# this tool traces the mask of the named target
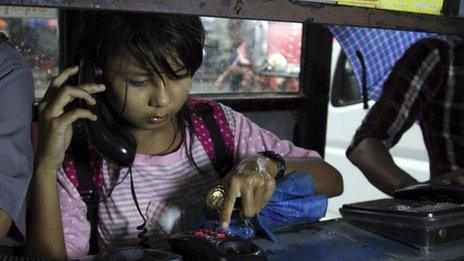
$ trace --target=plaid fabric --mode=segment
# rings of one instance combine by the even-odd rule
[[[443,36],[430,33],[404,31],[379,29],[343,26],[327,26],[343,49],[355,73],[359,86],[362,86],[362,71],[361,64],[356,54],[357,49],[361,52],[364,58],[367,70],[367,83],[369,99],[377,100],[379,98],[383,85],[389,74],[392,68],[398,60],[410,46],[419,40],[425,38],[443,38]]]
[[[464,167],[464,42],[458,39],[447,41],[435,39],[424,39],[412,46],[399,61],[384,84],[384,88],[380,98],[372,108],[357,131],[349,148],[347,154],[365,137],[376,137],[383,141],[386,147],[390,148],[396,144],[406,130],[410,128],[415,121],[419,122],[429,157],[431,178]]]

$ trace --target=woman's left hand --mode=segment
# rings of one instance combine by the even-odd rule
[[[226,229],[229,225],[236,200],[241,200],[241,205],[242,207],[241,214],[243,218],[250,218],[259,213],[261,209],[267,205],[276,187],[275,174],[276,167],[274,162],[270,160],[262,161],[263,157],[256,155],[243,160],[236,169],[227,175],[224,179],[225,190],[226,194],[222,208],[220,220],[221,224],[221,228]]]

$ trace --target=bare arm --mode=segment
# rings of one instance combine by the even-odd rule
[[[392,197],[395,190],[414,184],[418,184],[418,181],[396,165],[392,157],[387,149],[379,139],[372,137],[367,137],[359,142],[359,144],[349,153],[348,157],[351,162],[358,167],[370,182],[371,183],[380,190]]]
[[[7,213],[1,209],[0,210],[0,241],[5,237],[9,230],[12,222],[11,218],[8,213]]]
[[[225,178],[226,194],[221,215],[221,227],[226,228],[229,224],[235,202],[237,198],[241,198],[244,217],[252,217],[258,213],[261,209],[267,205],[276,187],[276,183],[274,179],[277,175],[278,169],[277,163],[272,160],[267,160],[264,166],[258,163],[258,158],[263,156],[256,155],[248,158],[241,162],[236,170],[229,173]],[[340,173],[330,165],[321,159],[317,158],[285,158],[287,168],[286,175],[293,171],[307,171],[313,180],[317,194],[325,194],[330,197],[340,195],[343,190],[343,182]],[[267,170],[261,173],[263,167]]]
[[[43,168],[39,165],[34,172],[31,188],[30,197],[31,197],[30,208],[28,214],[28,237],[26,243],[26,248],[30,255],[44,256],[59,260],[66,259],[67,257],[63,233],[62,228],[61,215],[57,187],[57,170]]]
[[[250,72],[251,71],[250,68],[244,66],[240,66],[233,64],[229,66],[226,71],[226,76],[230,74],[237,74],[244,75]]]
[[[248,67],[238,66],[234,64],[228,66],[226,70],[216,79],[215,84],[217,86],[222,86],[222,85],[226,79],[230,74],[236,74],[244,76],[246,80],[252,80],[254,75],[252,70]]]
[[[286,175],[291,172],[296,170],[308,172],[312,177],[315,184],[316,192],[318,194],[324,194],[330,197],[341,195],[343,191],[343,182],[341,174],[332,166],[323,160],[318,158],[305,158],[303,159],[287,158],[286,161],[287,168]]]
[[[79,119],[96,120],[96,116],[89,111],[81,108],[75,108],[66,113],[64,109],[75,98],[84,99],[90,106],[96,102],[91,96],[91,93],[102,92],[105,87],[94,84],[86,84],[76,87],[68,86],[62,87],[63,83],[71,76],[77,73],[78,68],[74,67],[63,71],[52,83],[39,106],[39,120],[40,124],[39,135],[39,142],[36,155],[31,191],[31,203],[28,215],[28,238],[26,244],[26,248],[32,255],[48,257],[54,259],[66,259],[67,255],[63,232],[57,181],[57,174],[63,162],[66,150],[69,146],[72,138],[72,124]]]

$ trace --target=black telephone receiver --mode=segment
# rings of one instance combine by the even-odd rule
[[[98,152],[106,159],[123,167],[129,167],[132,163],[135,157],[135,151],[126,140],[116,136],[105,123],[102,119],[102,113],[97,105],[89,105],[85,102],[81,102],[81,106],[89,110],[98,117],[96,121],[84,120],[85,129],[91,143]],[[78,84],[92,83],[103,84],[104,80],[103,71],[101,67],[93,63],[82,58],[80,62],[78,77]],[[103,99],[98,99],[100,94],[94,94],[92,95],[99,103]]]

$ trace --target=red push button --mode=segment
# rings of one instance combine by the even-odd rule
[[[198,237],[204,237],[205,235],[205,233],[204,232],[200,230],[200,231],[195,232],[195,234],[194,235]]]

